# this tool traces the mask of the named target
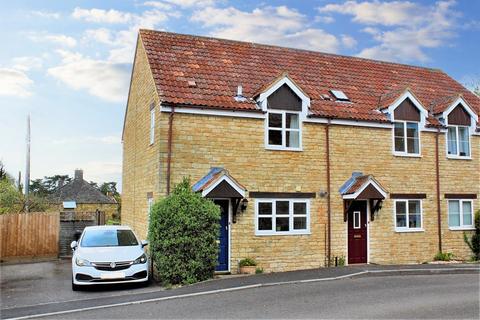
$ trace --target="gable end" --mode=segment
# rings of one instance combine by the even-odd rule
[[[268,109],[278,109],[294,111],[302,111],[302,101],[300,97],[299,97],[295,93],[290,87],[284,84],[279,88],[267,98]]]
[[[465,110],[461,104],[459,104],[449,113],[448,118],[448,123],[452,125],[457,125],[470,126],[471,124],[471,117],[469,113]]]
[[[394,117],[396,120],[415,121],[420,122],[421,118],[420,112],[418,109],[409,98],[406,98],[406,99],[402,101],[398,107],[394,110]]]

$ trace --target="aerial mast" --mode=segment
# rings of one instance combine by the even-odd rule
[[[29,210],[29,192],[30,172],[30,147],[31,139],[30,134],[31,136],[30,127],[30,115],[28,115],[27,118],[27,125],[26,146],[26,160],[25,181],[25,196],[26,204],[25,209],[27,213]]]

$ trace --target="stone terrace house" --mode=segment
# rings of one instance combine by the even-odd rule
[[[118,215],[119,205],[113,197],[106,196],[96,188],[83,179],[83,170],[76,169],[74,175],[74,179],[70,182],[66,184],[61,183],[50,197],[50,200],[53,206],[58,210],[63,211],[67,211],[71,210],[81,212],[90,212],[101,211],[105,212],[106,219],[108,219]]]
[[[416,263],[432,260],[437,251],[450,252],[463,259],[471,255],[463,240],[463,232],[473,229],[473,212],[479,208],[480,178],[480,133],[478,127],[480,99],[440,70],[259,44],[145,30],[141,30],[138,39],[123,132],[123,187],[122,222],[133,227],[142,237],[146,235],[151,201],[167,194],[185,175],[192,178],[194,190],[215,201],[222,209],[218,271],[237,272],[238,260],[252,256],[266,272],[320,267],[343,256],[347,263]]]

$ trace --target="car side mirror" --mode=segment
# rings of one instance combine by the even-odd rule
[[[142,240],[141,243],[142,248],[148,245],[149,244],[147,240]]]
[[[72,241],[70,245],[70,246],[73,251],[77,248],[78,244],[77,241]]]

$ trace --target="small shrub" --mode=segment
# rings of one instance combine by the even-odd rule
[[[452,260],[454,256],[453,253],[448,252],[442,253],[443,252],[439,252],[435,255],[434,260],[437,261],[450,261]]]
[[[264,272],[263,268],[256,268],[255,273],[258,274],[262,274]]]
[[[338,258],[338,266],[345,266],[345,258],[346,257],[342,256]]]
[[[473,254],[472,259],[472,260],[476,261],[480,260],[480,209],[476,211],[474,220],[475,230],[470,239],[468,237],[467,233],[464,233],[464,240],[469,247]]]
[[[189,179],[184,178],[182,182],[176,186],[170,196],[162,199],[153,205],[150,219],[149,235],[151,255],[158,277],[165,285],[188,284],[213,278],[215,267],[217,263],[218,247],[216,242],[219,231],[220,209],[214,203],[191,190]]]
[[[245,258],[241,260],[240,259],[239,266],[242,267],[251,266],[255,266],[257,265],[255,260],[251,258]]]

